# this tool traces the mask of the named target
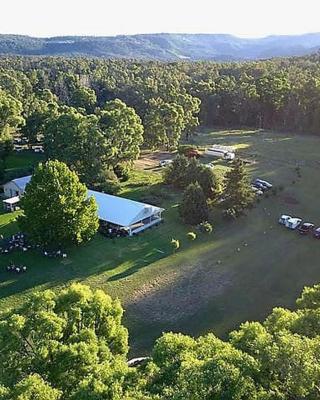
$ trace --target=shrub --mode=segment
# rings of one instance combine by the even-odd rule
[[[239,214],[239,212],[234,208],[228,208],[223,211],[223,216],[228,219],[236,219]]]
[[[202,233],[211,234],[213,232],[213,228],[212,224],[207,221],[205,221],[199,224],[198,228]]]
[[[130,179],[131,166],[127,163],[120,163],[113,168],[114,172],[118,179],[123,182],[128,181],[129,177]]]
[[[202,189],[197,182],[189,185],[184,193],[182,201],[180,205],[179,210],[181,216],[185,223],[193,225],[196,225],[208,219],[208,207],[205,196]]]
[[[194,241],[197,237],[197,236],[195,232],[188,232],[187,235],[188,239],[192,241]]]
[[[121,187],[120,183],[118,181],[110,180],[106,180],[106,181],[102,183],[97,187],[95,188],[99,191],[109,194],[114,195],[118,193]]]
[[[178,152],[180,155],[184,155],[185,156],[192,150],[198,150],[197,146],[191,145],[180,145],[178,148]]]
[[[175,252],[179,250],[180,246],[180,241],[177,239],[172,238],[171,240],[171,244],[173,249],[173,252]]]

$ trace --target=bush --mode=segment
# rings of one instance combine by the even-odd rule
[[[179,250],[180,246],[180,241],[177,239],[172,238],[171,240],[171,244],[173,249],[173,252],[175,252]]]
[[[235,208],[228,208],[223,211],[223,216],[227,219],[236,219],[239,214]]]
[[[203,233],[210,234],[213,232],[213,228],[212,224],[207,221],[203,221],[205,222],[200,223],[198,226],[199,231]]]
[[[184,193],[182,201],[180,205],[179,210],[181,216],[185,223],[189,224],[194,225],[198,224],[208,219],[209,212],[207,202],[201,186],[197,182],[189,185]]]
[[[180,145],[178,148],[178,152],[180,155],[184,155],[185,156],[192,150],[196,150],[196,151],[198,150],[197,146],[191,145]]]
[[[119,180],[123,182],[127,181],[130,177],[131,167],[128,163],[123,163],[116,165],[113,169],[115,174]]]
[[[192,232],[188,232],[187,235],[188,239],[192,241],[194,241],[197,237],[196,233]]]
[[[95,187],[95,189],[104,193],[110,194],[113,195],[117,194],[120,191],[121,187],[120,183],[117,181],[112,180],[108,180],[104,182]]]

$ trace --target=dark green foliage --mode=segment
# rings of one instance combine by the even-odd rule
[[[181,216],[185,223],[192,225],[196,225],[208,219],[208,215],[209,213],[206,198],[202,189],[200,185],[196,182],[197,183],[191,183],[184,192],[182,201],[180,205],[179,210]]]
[[[193,150],[198,150],[197,147],[198,146],[188,145],[179,145],[178,150],[178,152],[179,154],[187,156],[188,153]]]
[[[130,174],[132,167],[128,164],[130,163],[121,163],[117,165],[113,168],[113,169],[118,179],[119,179],[124,182],[128,180],[130,178]]]
[[[188,159],[184,156],[182,155],[178,155],[173,161],[173,163],[171,164],[165,169],[164,174],[164,179],[165,183],[170,184],[178,188],[182,188],[185,187],[186,183],[186,171],[189,164],[189,163]]]
[[[224,210],[224,214],[229,217],[234,218],[242,214],[245,209],[252,203],[254,198],[254,194],[251,188],[249,179],[244,164],[240,159],[236,159],[233,163],[231,169],[225,174],[224,181],[224,191],[223,195],[224,199],[223,204]]]
[[[176,187],[181,189],[187,187],[189,184],[198,182],[202,189],[206,198],[209,199],[213,199],[217,194],[219,184],[216,178],[211,169],[202,164],[195,158],[191,158],[190,160],[183,155],[178,155],[174,160],[172,164],[167,167],[164,173],[164,180],[167,184],[171,184]]]
[[[68,169],[64,163],[56,161],[48,161],[47,163],[38,165],[32,177],[31,181],[27,186],[22,201],[22,205],[24,213],[19,219],[19,224],[22,230],[29,235],[32,240],[36,243],[48,246],[65,246],[72,243],[77,244],[90,240],[94,235],[98,228],[97,206],[93,198],[87,198],[87,189],[79,180],[76,174]]]

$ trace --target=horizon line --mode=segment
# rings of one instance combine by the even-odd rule
[[[230,33],[214,32],[208,33],[210,32],[155,32],[133,33],[126,33],[108,34],[104,35],[100,34],[71,34],[41,35],[36,35],[24,33],[1,33],[0,31],[0,36],[16,36],[27,37],[37,39],[47,39],[69,37],[76,37],[81,38],[85,37],[100,38],[110,38],[134,36],[159,35],[205,35],[228,36],[235,37],[235,38],[252,40],[257,39],[262,39],[276,36],[283,37],[290,36],[288,37],[298,36],[313,35],[320,34],[320,30],[318,31],[309,31],[302,33],[272,33],[264,35],[258,36],[248,36],[245,34],[238,34]]]

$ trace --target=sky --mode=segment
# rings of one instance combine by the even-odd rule
[[[0,33],[21,34],[43,37],[69,35],[82,35],[111,36],[121,34],[154,33],[168,32],[173,33],[227,33],[245,37],[261,37],[274,34],[300,34],[310,32],[320,32],[320,0],[190,0],[0,0]]]

